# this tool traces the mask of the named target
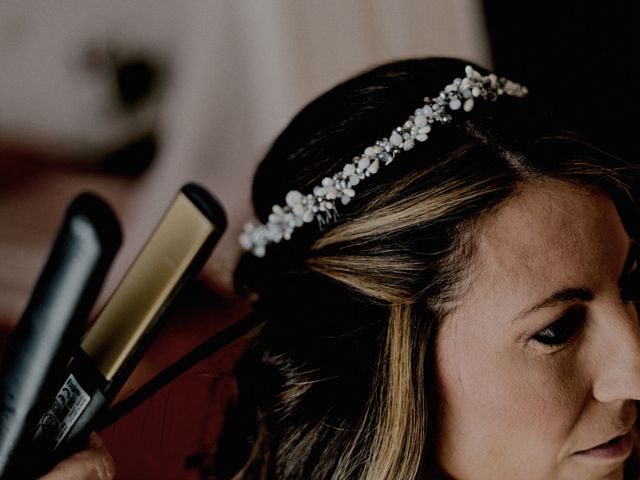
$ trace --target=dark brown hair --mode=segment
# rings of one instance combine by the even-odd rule
[[[339,220],[322,230],[312,223],[295,232],[291,240],[270,247],[262,260],[246,253],[235,271],[238,290],[256,294],[255,313],[266,321],[237,367],[238,394],[216,453],[218,478],[293,479],[314,478],[389,480],[440,476],[434,457],[438,402],[434,386],[433,346],[439,323],[464,291],[474,253],[474,233],[483,220],[528,182],[558,180],[606,191],[617,205],[623,220],[637,217],[629,186],[634,178],[629,165],[554,127],[553,119],[534,97],[527,100],[503,96],[496,102],[478,102],[471,113],[456,112],[450,125],[435,125],[428,141],[398,155],[394,163],[360,186],[353,202],[339,209]],[[427,96],[434,96],[455,77],[463,76],[466,63],[455,59],[432,58],[395,62],[370,70],[334,88],[304,108],[278,138],[255,174],[252,197],[258,219],[265,222],[273,204],[281,204],[289,189],[305,191],[339,169],[369,145],[403,123]]]

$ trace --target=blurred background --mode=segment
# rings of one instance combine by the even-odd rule
[[[636,97],[632,89],[637,77],[637,2],[565,2],[482,0],[187,0],[179,2],[168,0],[0,0],[0,350],[20,317],[68,203],[81,191],[94,190],[111,204],[122,222],[125,239],[97,305],[104,303],[179,188],[188,181],[197,181],[215,195],[227,211],[229,227],[196,285],[185,297],[123,392],[124,396],[202,341],[247,312],[247,305],[232,294],[232,270],[239,253],[236,238],[250,215],[251,174],[274,138],[300,108],[323,91],[361,70],[391,60],[417,56],[440,55],[469,59],[525,84],[561,106],[569,122],[602,147],[633,161],[638,158]],[[214,442],[222,420],[225,400],[233,390],[232,365],[243,348],[240,341],[195,367],[102,434],[118,463],[118,479],[197,478],[197,466]]]

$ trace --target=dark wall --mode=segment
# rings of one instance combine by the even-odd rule
[[[501,74],[521,81],[559,106],[558,111],[565,112],[567,124],[574,125],[596,144],[613,153],[640,164],[640,111],[639,39],[640,1],[613,1],[599,2],[558,0],[554,2],[544,1],[484,0],[494,61],[495,70]]]

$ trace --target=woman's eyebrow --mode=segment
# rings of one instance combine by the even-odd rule
[[[559,290],[535,305],[519,313],[513,320],[514,322],[529,314],[541,309],[555,306],[559,304],[564,303],[579,301],[587,302],[593,299],[594,295],[592,291],[586,288],[569,288],[565,289]]]

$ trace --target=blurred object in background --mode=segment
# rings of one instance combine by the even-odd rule
[[[64,0],[57,2],[42,0],[4,0],[0,5],[0,204],[0,326],[9,330],[19,317],[55,229],[55,222],[69,201],[80,191],[93,190],[103,195],[120,213],[128,210],[140,176],[152,165],[159,147],[159,125],[171,76],[171,63],[175,61],[176,49],[184,32],[185,8],[170,1],[103,2],[96,0]],[[124,227],[126,239],[132,222],[129,217]]]
[[[627,86],[633,83],[640,73],[640,66],[637,61],[640,44],[637,38],[637,22],[640,17],[640,2],[585,2],[577,0],[559,2],[547,0],[513,2],[508,0],[483,0],[485,9],[495,68],[507,77],[525,79],[531,91],[552,105],[559,105],[566,124],[579,131],[598,146],[632,162],[640,162],[640,143],[636,141],[638,125],[637,114],[640,104],[640,98],[630,94]]]
[[[24,309],[38,274],[44,263],[59,222],[67,206],[76,195],[83,191],[93,191],[108,199],[116,212],[126,209],[135,180],[128,177],[102,175],[52,163],[38,156],[0,150],[0,333],[0,349],[0,353],[7,334],[13,329]]]
[[[49,2],[45,0],[4,0],[0,5],[0,61],[3,67],[0,83],[0,146],[5,149],[35,152],[49,160],[87,165],[105,164],[106,169],[129,173],[141,172],[151,162],[153,150],[148,147],[153,140],[165,93],[173,47],[178,43],[178,35],[183,29],[180,22],[184,8],[173,2],[144,0],[133,2],[111,2],[68,0]],[[135,151],[136,155],[126,154]]]

